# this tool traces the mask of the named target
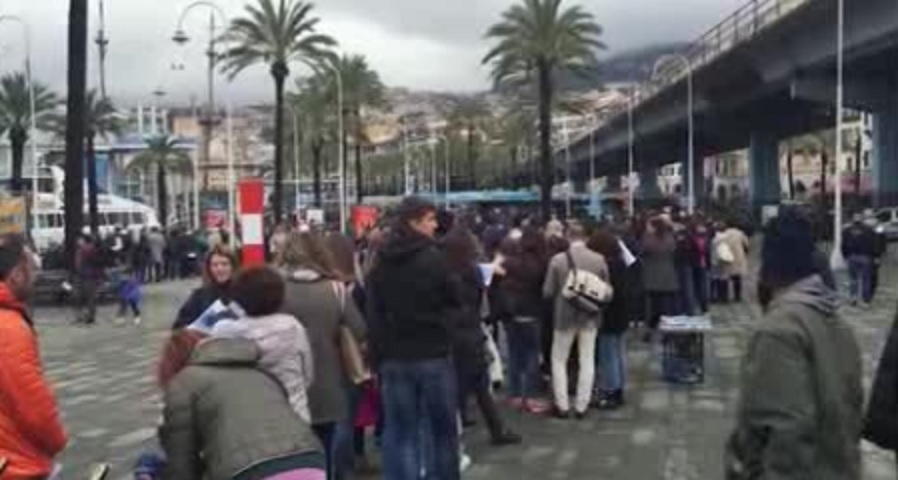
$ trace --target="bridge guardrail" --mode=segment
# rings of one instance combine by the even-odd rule
[[[683,51],[677,53],[685,57],[690,63],[670,61],[660,65],[654,77],[637,88],[634,93],[633,102],[634,108],[670,86],[682,80],[688,73],[690,67],[694,72],[741,44],[755,37],[758,33],[775,24],[790,14],[814,0],[751,0],[701,36]],[[629,105],[625,102],[613,108],[606,117],[609,121],[627,109]]]

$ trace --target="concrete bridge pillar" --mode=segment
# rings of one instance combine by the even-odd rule
[[[874,113],[873,118],[872,180],[874,204],[878,207],[898,205],[898,86],[893,85],[889,90],[888,101],[883,107]]]
[[[648,168],[639,172],[639,188],[637,192],[637,197],[642,200],[655,200],[661,198],[662,194],[658,182],[658,173],[657,168]]]
[[[755,208],[770,204],[779,204],[781,200],[781,193],[779,159],[779,139],[771,132],[751,132],[749,148],[749,176],[751,205]]]

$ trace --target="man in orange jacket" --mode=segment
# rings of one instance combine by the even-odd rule
[[[43,374],[36,336],[24,305],[32,291],[36,268],[34,255],[19,235],[0,235],[0,457],[8,462],[6,468],[0,476],[1,480],[33,480],[46,478],[53,470],[53,459],[66,445],[67,437],[58,415],[55,397]]]

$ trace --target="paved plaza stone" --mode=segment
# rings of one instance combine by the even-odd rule
[[[706,382],[695,386],[671,386],[661,380],[658,347],[650,347],[631,334],[628,356],[630,378],[626,408],[610,413],[593,412],[585,421],[547,419],[506,410],[507,422],[525,436],[525,443],[518,447],[492,448],[482,425],[466,432],[465,447],[475,463],[463,476],[471,480],[527,479],[678,480],[722,478],[722,449],[731,427],[737,399],[738,373],[747,333],[761,314],[753,299],[746,303],[713,308],[714,331],[706,341]],[[80,479],[94,461],[112,463],[114,480],[130,478],[130,468],[138,452],[155,444],[155,428],[160,418],[160,396],[154,380],[154,366],[174,313],[195,283],[178,282],[147,287],[143,325],[113,325],[113,307],[101,309],[100,324],[91,328],[71,326],[72,312],[62,308],[39,308],[35,313],[46,370],[56,389],[70,437],[69,447],[61,459],[67,479]],[[898,303],[898,264],[893,257],[883,272],[880,293],[870,310],[844,306],[841,313],[855,328],[864,353],[868,386]],[[893,457],[865,443],[865,480],[895,479]]]

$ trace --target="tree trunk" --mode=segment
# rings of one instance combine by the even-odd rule
[[[286,64],[282,62],[275,62],[271,68],[271,75],[273,76],[275,84],[275,126],[274,139],[275,147],[274,170],[274,185],[273,218],[274,224],[279,224],[283,218],[283,157],[284,147],[283,143],[284,135],[284,85],[286,78],[289,74],[289,70]]]
[[[789,192],[789,196],[790,200],[795,200],[795,193],[794,170],[793,166],[794,164],[794,155],[793,146],[790,140],[787,144],[787,177]]]
[[[168,215],[168,199],[165,167],[163,163],[159,162],[157,165],[157,199],[159,207],[160,221],[161,226],[165,229],[167,227]]]
[[[89,130],[86,137],[87,149],[87,163],[88,195],[89,221],[91,233],[95,238],[99,238],[99,220],[98,197],[97,171],[95,149],[95,134]]]
[[[27,131],[14,129],[10,129],[8,136],[10,141],[12,160],[12,170],[10,190],[13,194],[21,194],[23,187],[23,175],[24,153],[25,145],[27,141]]]
[[[553,90],[550,65],[543,59],[537,61],[538,79],[538,121],[540,149],[539,156],[540,173],[539,178],[541,197],[541,212],[543,219],[547,222],[551,219],[552,207],[552,191],[554,172],[552,166],[551,135],[551,109]]]
[[[83,165],[85,122],[85,105],[87,56],[88,0],[69,0],[67,93],[65,173],[64,197],[65,223],[65,247],[67,266],[73,272],[75,265],[76,241],[81,232],[83,221],[83,182],[84,178]]]
[[[318,143],[313,143],[312,147],[313,163],[313,188],[314,204],[317,208],[321,208],[322,204],[321,165],[321,157],[323,146],[319,141]]]
[[[364,186],[363,169],[361,161],[362,145],[362,130],[361,123],[360,112],[357,108],[354,113],[356,124],[355,160],[356,193],[356,204],[362,205],[364,194]]]
[[[470,190],[476,190],[477,186],[477,179],[475,149],[474,126],[469,124],[467,128],[467,151],[468,169],[470,177]]]

